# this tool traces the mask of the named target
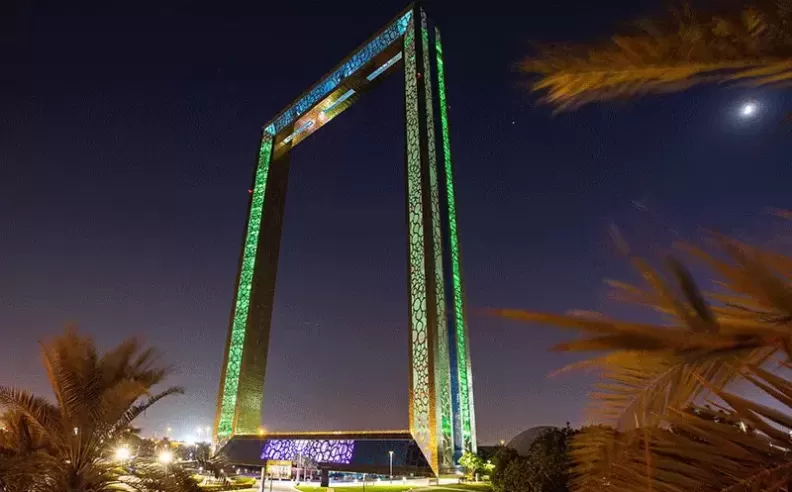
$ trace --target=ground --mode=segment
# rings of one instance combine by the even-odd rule
[[[416,487],[407,485],[375,485],[371,486],[366,486],[364,490],[374,492],[405,492],[411,490]],[[329,487],[338,492],[362,492],[363,488],[362,486],[339,487]],[[326,490],[326,488],[311,486],[297,486],[296,488],[303,492],[322,492]]]
[[[489,484],[480,483],[478,484],[454,484],[433,486],[429,487],[410,485],[374,485],[365,487],[366,492],[404,492],[412,490],[424,492],[458,492],[462,491],[491,492],[492,488]],[[362,486],[352,486],[350,487],[330,487],[336,492],[362,492]],[[328,489],[314,486],[298,486],[297,489],[303,492],[322,492]]]

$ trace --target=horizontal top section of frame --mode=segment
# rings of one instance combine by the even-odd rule
[[[322,440],[370,439],[375,440],[413,439],[409,430],[369,430],[365,431],[320,431],[276,432],[268,432],[260,434],[238,434],[234,437],[239,440],[291,439]]]
[[[336,67],[288,106],[272,120],[263,127],[264,132],[273,137],[286,128],[299,129],[298,121],[321,102],[330,94],[339,88],[344,82],[402,38],[406,31],[415,8],[415,4],[411,4],[389,23],[364,43],[349,56],[340,62]],[[392,58],[387,62],[395,63]]]

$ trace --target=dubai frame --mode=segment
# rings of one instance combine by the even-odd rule
[[[256,434],[261,424],[265,374],[291,149],[338,116],[387,76],[404,71],[405,141],[409,346],[409,431],[436,475],[453,468],[463,450],[476,451],[476,439],[472,384],[449,129],[441,37],[419,4],[411,5],[263,127],[259,155],[255,171],[217,402],[213,441],[221,446],[235,435]]]

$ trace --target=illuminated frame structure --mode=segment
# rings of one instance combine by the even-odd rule
[[[255,434],[261,424],[265,372],[291,149],[341,113],[386,76],[404,67],[405,93],[405,115],[406,207],[408,244],[409,332],[409,429],[436,475],[452,469],[464,450],[476,451],[474,405],[462,276],[441,36],[419,5],[412,4],[264,127],[252,189],[218,396],[214,432],[215,443],[220,445],[236,434]]]

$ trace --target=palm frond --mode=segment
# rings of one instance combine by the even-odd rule
[[[614,430],[586,429],[573,440],[573,457],[577,463],[575,490],[595,490],[605,482],[610,484],[608,490],[646,490],[665,491],[694,490],[703,492],[744,491],[786,491],[792,475],[792,461],[789,456],[792,420],[788,415],[791,410],[789,397],[778,399],[779,395],[792,394],[792,382],[754,366],[744,368],[749,381],[786,406],[786,412],[719,390],[712,391],[730,407],[726,421],[702,418],[696,414],[675,410],[668,412],[663,419],[664,426],[648,427],[623,433]],[[609,454],[592,454],[592,450],[609,450]],[[739,422],[747,426],[735,426],[728,422]],[[647,473],[647,464],[652,470]]]
[[[635,34],[614,36],[607,42],[598,44],[541,46],[537,54],[522,61],[518,66],[523,72],[538,74],[540,79],[532,84],[532,90],[545,92],[544,101],[551,103],[559,110],[573,109],[590,102],[633,97],[651,93],[677,92],[703,83],[727,83],[757,86],[789,86],[792,82],[792,17],[783,2],[755,1],[748,5],[726,6],[716,12],[698,12],[687,6],[672,10],[667,18],[635,22]]]
[[[117,419],[114,423],[112,433],[118,432],[119,430],[127,427],[128,425],[152,406],[162,399],[174,395],[184,394],[184,388],[177,386],[170,387],[150,397],[146,402],[129,407],[122,416]]]
[[[792,367],[792,325],[789,314],[792,304],[792,279],[789,274],[789,258],[716,236],[717,251],[711,254],[686,245],[682,248],[711,268],[720,278],[718,293],[703,295],[683,265],[673,259],[667,263],[676,287],[642,260],[632,260],[646,283],[642,287],[611,281],[618,298],[651,307],[660,313],[669,324],[641,324],[598,317],[503,310],[501,316],[577,330],[584,336],[555,346],[557,350],[606,352],[572,366],[598,369],[602,379],[591,396],[589,420],[612,427],[587,429],[573,439],[572,454],[576,464],[574,484],[577,491],[600,490],[607,484],[607,491],[668,491],[781,490],[784,474],[789,478],[792,418],[773,408],[724,391],[729,382],[743,378],[792,411],[792,383],[762,367],[776,352],[783,356],[783,365]],[[754,431],[747,433],[733,426],[710,422],[682,411],[691,401],[706,393],[718,397],[729,409],[730,419],[742,422]]]
[[[147,475],[122,470],[107,460],[108,447],[128,436],[131,422],[151,406],[167,396],[183,393],[183,388],[173,387],[157,392],[155,388],[167,374],[168,370],[159,364],[158,351],[142,346],[137,340],[129,340],[101,355],[93,339],[79,334],[75,328],[68,328],[64,334],[41,344],[42,358],[56,398],[57,406],[27,392],[9,388],[0,388],[0,406],[5,407],[6,430],[0,433],[0,472],[3,490],[10,492],[59,492],[63,490],[81,490],[95,492],[130,489],[133,483],[139,490],[184,492],[196,490],[195,485],[178,467],[170,467],[167,473],[154,469]]]
[[[46,400],[36,396],[25,390],[14,388],[0,387],[0,406],[22,413],[29,421],[33,425],[42,430],[57,428],[61,425],[61,419],[59,410]]]
[[[737,321],[718,315],[707,303],[685,268],[675,260],[668,261],[679,289],[673,289],[658,272],[641,259],[633,259],[633,264],[647,283],[646,289],[621,283],[615,284],[626,299],[652,306],[669,320],[670,325],[643,324],[600,318],[509,310],[499,311],[503,317],[578,330],[587,336],[556,345],[553,349],[564,351],[602,351],[611,353],[586,361],[581,365],[599,370],[603,377],[592,397],[589,413],[589,420],[614,426],[621,431],[658,421],[666,407],[680,407],[706,389],[702,381],[720,388],[739,375],[729,361],[759,364],[779,348],[774,342],[776,334],[756,330],[756,322]]]
[[[78,422],[87,420],[86,409],[88,401],[96,401],[99,390],[94,382],[98,376],[95,371],[97,356],[95,344],[91,338],[79,336],[75,328],[70,326],[63,335],[41,344],[42,359],[59,406],[67,421]]]

